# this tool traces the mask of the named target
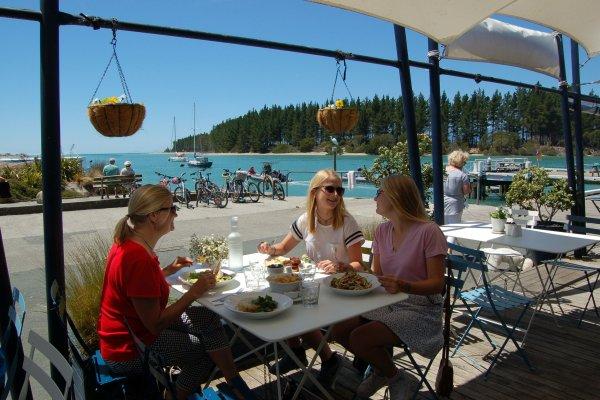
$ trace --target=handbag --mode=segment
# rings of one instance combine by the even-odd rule
[[[446,283],[446,291],[444,305],[445,310],[444,333],[444,343],[442,353],[442,358],[439,366],[435,384],[435,389],[437,394],[444,397],[449,397],[453,389],[453,367],[449,357],[450,324],[452,312],[450,302],[451,282],[453,278],[452,275],[451,263],[446,259],[447,274]]]

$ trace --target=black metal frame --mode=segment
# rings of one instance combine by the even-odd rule
[[[438,63],[432,56],[429,63],[410,60],[407,53],[404,27],[394,26],[398,60],[392,60],[344,52],[257,39],[128,22],[122,22],[83,15],[77,16],[60,11],[58,0],[40,0],[40,11],[0,8],[0,17],[40,22],[41,82],[41,116],[42,168],[45,173],[43,177],[44,205],[44,239],[46,274],[47,309],[51,309],[50,283],[57,280],[60,292],[64,296],[64,260],[60,176],[54,172],[60,169],[60,112],[59,89],[59,26],[64,25],[90,26],[94,29],[111,29],[115,26],[120,30],[265,48],[369,63],[399,68],[403,96],[411,97],[410,66],[430,70],[432,106],[432,137],[436,139],[433,145],[434,188],[434,202],[436,222],[442,223],[443,217],[441,142],[439,127],[440,112],[439,107],[439,75],[445,75],[474,80],[478,83],[483,81],[559,94],[563,100],[563,125],[567,158],[569,185],[574,190],[576,185],[573,161],[568,104],[568,98],[573,97],[576,103],[582,100],[600,103],[599,98],[578,93],[578,85],[575,92],[569,92],[565,84],[557,89],[505,79],[440,68]],[[411,173],[423,195],[419,154],[414,123],[414,112],[411,101],[404,101]],[[59,314],[48,312],[49,341],[64,355],[68,354],[67,332]],[[582,154],[581,131],[575,122],[578,169],[579,175],[582,167]],[[565,81],[564,55],[562,49],[562,38],[557,38],[561,60],[561,80]],[[578,204],[583,204],[583,182],[579,182],[577,193]],[[580,206],[573,210],[575,216],[584,212]],[[4,315],[6,310],[3,304],[0,308],[0,314]],[[7,270],[2,270],[0,274],[8,276]],[[575,113],[581,113],[576,104]],[[572,70],[578,69],[574,61]],[[435,46],[429,42],[430,51]],[[58,376],[53,370],[53,377]]]

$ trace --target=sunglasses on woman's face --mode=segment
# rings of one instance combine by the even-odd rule
[[[338,194],[339,196],[343,196],[345,192],[345,188],[344,187],[328,185],[326,186],[320,186],[329,194],[333,194],[334,192]]]
[[[377,198],[383,193],[384,193],[383,189],[378,189],[376,193],[375,198]]]

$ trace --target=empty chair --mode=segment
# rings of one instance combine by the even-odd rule
[[[494,351],[498,347],[492,340],[484,326],[489,323],[500,326],[506,337],[504,341],[497,351],[489,367],[484,376],[488,376],[491,370],[497,362],[500,355],[504,350],[509,341],[512,341],[522,359],[529,368],[533,369],[524,350],[515,338],[515,334],[519,324],[532,302],[528,297],[489,283],[486,276],[487,268],[485,261],[485,254],[480,251],[467,248],[449,243],[452,254],[448,255],[448,260],[451,264],[452,269],[457,271],[458,280],[469,270],[481,272],[482,285],[469,290],[458,291],[457,296],[466,308],[471,319],[456,345],[453,356],[460,347],[474,324],[478,325]],[[512,326],[507,324],[502,314],[506,311],[522,309]],[[484,318],[480,315],[482,311],[493,314],[494,320]]]
[[[71,388],[73,373],[73,369],[69,363],[58,350],[34,331],[30,331],[28,337],[28,342],[31,347],[29,357],[25,356],[22,367],[25,372],[25,380],[19,396],[19,400],[26,399],[29,387],[29,382],[30,378],[34,378],[47,392],[52,400],[68,399]],[[65,386],[63,390],[59,388],[46,371],[33,361],[36,351],[43,354],[60,373],[65,382]]]

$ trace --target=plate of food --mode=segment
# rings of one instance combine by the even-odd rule
[[[183,285],[188,287],[194,284],[202,274],[205,274],[211,272],[211,270],[206,268],[198,268],[184,273],[177,278]],[[217,276],[215,288],[219,288],[228,284],[232,281],[236,274],[236,272],[225,269],[221,269]]]
[[[377,277],[374,275],[366,273],[353,271],[347,271],[347,272],[335,274],[325,278],[324,282],[327,287],[336,293],[348,296],[356,296],[365,295],[381,285]]]
[[[224,303],[226,308],[237,315],[247,318],[254,319],[264,319],[271,318],[283,312],[293,305],[293,300],[288,296],[278,293],[246,293],[227,297]]]
[[[291,266],[293,270],[297,272],[301,263],[301,259],[298,257],[293,257],[275,256],[269,258],[265,260],[265,266],[270,267],[273,265]]]

